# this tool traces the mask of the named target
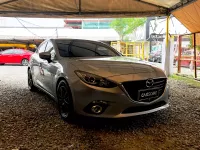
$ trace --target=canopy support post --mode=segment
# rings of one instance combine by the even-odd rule
[[[170,17],[168,16],[167,15],[166,28],[166,46],[168,49],[169,45],[169,21]]]
[[[196,33],[194,33],[194,75],[196,79],[197,77],[197,72],[196,59]]]
[[[166,18],[166,39],[165,37],[166,43],[164,44],[165,46],[166,47],[162,50],[164,50],[163,55],[164,53],[164,59],[161,60],[163,60],[162,65],[163,63],[163,68],[166,74],[166,76],[169,76],[170,74],[170,53],[169,38],[169,18],[170,20],[169,14]]]
[[[81,14],[81,0],[79,0],[79,14]]]
[[[177,64],[178,62],[177,69],[177,73],[181,73],[181,58],[182,44],[182,36],[181,35],[177,38],[179,38],[178,43],[178,53]]]

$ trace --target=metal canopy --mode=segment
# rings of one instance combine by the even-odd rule
[[[102,17],[104,18],[127,17],[160,16],[166,15],[170,13],[170,11],[178,8],[195,0],[0,0],[0,16],[9,17],[38,17],[59,18],[57,17],[64,18],[81,18],[85,17],[98,18]]]

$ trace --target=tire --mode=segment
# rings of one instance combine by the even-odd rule
[[[32,76],[30,69],[28,71],[28,89],[33,92],[37,91],[37,89],[34,85],[33,83]]]
[[[27,66],[29,62],[28,59],[22,59],[21,63],[23,66]]]
[[[158,63],[162,63],[162,62],[161,58],[158,58]]]
[[[68,121],[72,120],[72,119],[74,115],[73,102],[72,98],[71,91],[66,81],[65,80],[61,80],[58,84],[56,90],[57,97],[58,101],[58,107],[59,113],[61,117],[64,121]]]

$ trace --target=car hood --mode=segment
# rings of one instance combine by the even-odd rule
[[[122,75],[130,74],[147,73],[155,72],[155,68],[149,64],[149,63],[136,58],[122,57],[102,57],[100,58],[74,58],[73,61],[71,61],[72,64],[76,66],[79,70],[91,73],[104,77],[108,77]]]

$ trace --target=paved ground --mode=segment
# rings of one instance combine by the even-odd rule
[[[59,149],[63,150],[68,149],[82,149],[86,150],[93,149],[118,150],[124,149],[139,150],[158,150],[162,149],[179,150],[200,150],[200,89],[187,85],[179,81],[171,80],[169,82],[171,86],[171,107],[167,110],[147,115],[123,119],[98,119],[82,117],[77,117],[76,121],[69,123],[63,122],[59,117],[56,105],[50,98],[41,92],[31,93],[27,88],[27,82],[26,67],[18,66],[0,66],[0,150],[7,150],[19,148],[48,150],[46,149]]]

